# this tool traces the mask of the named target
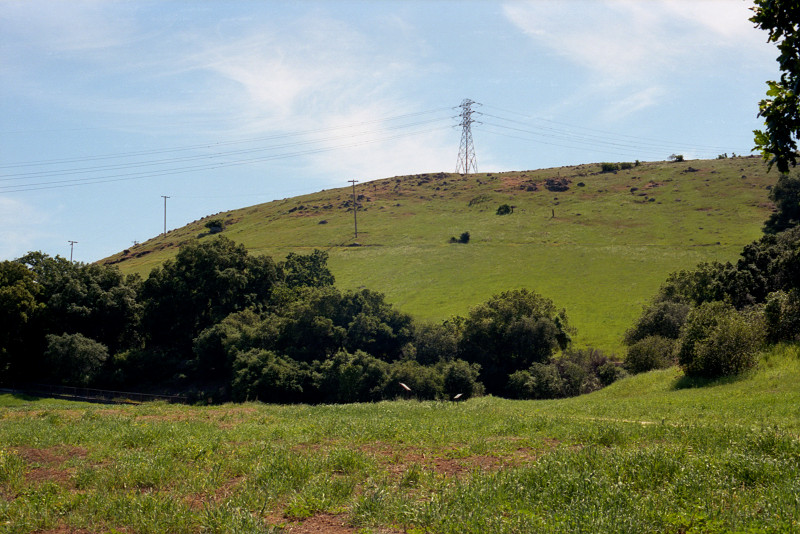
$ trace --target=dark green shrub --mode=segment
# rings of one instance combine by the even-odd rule
[[[449,321],[439,324],[420,324],[414,326],[413,344],[416,350],[416,360],[423,365],[431,365],[441,361],[449,361],[458,358],[459,340],[461,333],[453,322]]]
[[[459,243],[465,244],[469,243],[470,237],[470,233],[468,232],[463,232],[460,236],[458,242],[459,240]]]
[[[625,332],[624,343],[631,345],[650,336],[659,336],[665,338],[675,339],[679,337],[681,328],[691,307],[687,304],[668,300],[655,302],[646,308],[634,326]]]
[[[620,169],[625,170],[632,169],[634,165],[633,163],[628,162],[624,162],[620,164]]]
[[[213,234],[221,232],[223,229],[223,221],[220,219],[213,219],[206,222],[204,226],[209,230],[209,233]]]
[[[386,398],[386,393],[390,380],[389,371],[390,365],[362,351],[356,351],[354,355],[342,350],[324,361],[315,365],[316,382],[320,398],[324,402],[338,403],[365,402],[377,401]]]
[[[480,369],[479,364],[470,364],[462,360],[455,360],[440,364],[443,377],[443,387],[444,393],[448,398],[452,399],[455,395],[460,394],[462,399],[483,395],[484,390],[483,386],[478,380]]]
[[[73,334],[53,335],[46,335],[47,348],[45,354],[46,371],[52,379],[65,385],[76,386],[85,386],[93,384],[103,371],[103,367],[108,357],[108,351],[106,346],[80,334]]]
[[[598,367],[596,371],[596,375],[603,387],[610,385],[610,384],[627,376],[627,371],[616,362],[608,361]]]
[[[603,162],[605,163],[601,163],[601,172],[604,173],[614,172],[620,169],[619,164],[613,163]]]
[[[305,286],[314,287],[322,287],[335,285],[335,277],[327,266],[328,256],[327,252],[315,249],[312,253],[305,255],[293,253],[289,253],[284,261],[279,264],[279,268],[282,272],[284,277],[284,283],[289,287],[301,287]]]
[[[630,372],[635,374],[645,372],[656,369],[668,368],[675,363],[673,353],[676,340],[658,335],[649,335],[633,343],[628,349],[624,364],[625,368]]]
[[[513,213],[513,208],[508,204],[503,204],[498,207],[496,211],[496,215],[507,215]]]
[[[528,385],[530,391],[529,398],[544,399],[558,398],[564,396],[564,382],[559,367],[553,364],[548,364],[534,363],[528,371],[530,378]]]
[[[758,360],[758,353],[764,338],[764,326],[762,317],[753,312],[748,313],[736,311],[732,306],[721,302],[709,302],[701,305],[689,313],[677,345],[678,360],[687,376],[694,377],[714,378],[736,375],[754,367]]]
[[[408,395],[420,400],[431,400],[444,398],[445,394],[444,387],[444,377],[441,369],[433,366],[424,366],[412,360],[400,360],[391,364],[389,368],[389,377],[385,390],[385,398],[393,398],[407,395],[400,383],[406,384],[412,391]]]
[[[800,341],[800,289],[793,288],[787,292],[783,291],[772,292],[768,295],[764,308],[764,314],[768,340],[772,342],[787,341]]]
[[[800,223],[800,177],[797,176],[781,175],[776,184],[770,191],[769,198],[774,202],[776,207],[775,212],[770,215],[764,226],[764,232],[774,234],[796,226]]]
[[[462,359],[481,365],[481,379],[489,393],[502,394],[506,388],[509,375],[516,371],[528,369],[533,362],[546,362],[557,350],[566,348],[570,341],[570,328],[564,311],[556,308],[552,301],[533,292],[523,289],[496,294],[489,301],[472,309],[463,324],[463,333],[460,346]]]
[[[309,371],[293,360],[276,355],[274,352],[261,349],[251,349],[236,355],[233,364],[233,378],[231,385],[233,398],[237,401],[252,400],[260,400],[264,402],[289,403],[302,401],[305,387],[310,381],[310,375]]]

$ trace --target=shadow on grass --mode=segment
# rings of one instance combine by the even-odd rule
[[[678,390],[698,388],[711,387],[732,384],[744,380],[749,376],[749,372],[738,375],[714,378],[696,377],[692,377],[684,375],[676,379],[672,386],[672,390]]]
[[[42,397],[35,396],[22,393],[15,393],[11,394],[12,398],[16,400],[27,402],[36,402],[42,400]]]

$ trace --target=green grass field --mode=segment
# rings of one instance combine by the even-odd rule
[[[578,332],[576,343],[619,352],[621,335],[670,272],[712,260],[735,261],[743,245],[759,237],[762,223],[770,212],[767,187],[777,180],[759,158],[737,158],[722,160],[648,163],[615,173],[600,173],[600,164],[530,171],[465,175],[439,173],[383,179],[359,184],[358,246],[354,246],[351,190],[344,187],[211,216],[227,221],[223,235],[243,244],[253,253],[268,254],[279,260],[291,251],[308,252],[316,248],[330,251],[329,263],[340,287],[347,289],[365,287],[386,293],[388,301],[421,320],[438,321],[461,313],[504,290],[526,287],[549,297],[567,312]],[[121,270],[146,275],[154,266],[175,255],[178,246],[206,232],[203,219],[114,256]],[[568,191],[548,191],[547,179],[567,182]],[[472,236],[469,244],[448,244],[448,240],[466,231]],[[495,215],[498,205],[514,205],[513,215]]]
[[[351,405],[289,406],[253,404],[194,407],[153,404],[112,407],[0,395],[0,532],[117,533],[199,533],[203,532],[454,533],[638,533],[797,532],[800,528],[800,359],[797,346],[780,346],[765,354],[758,370],[738,379],[706,383],[687,382],[676,368],[629,377],[591,395],[556,401],[510,401],[485,396],[460,403],[401,401]]]

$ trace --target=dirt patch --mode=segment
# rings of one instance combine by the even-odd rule
[[[52,482],[64,487],[70,487],[74,469],[64,468],[63,464],[70,460],[77,458],[85,458],[87,454],[86,450],[79,447],[58,446],[49,448],[40,449],[20,447],[13,450],[27,463],[29,468],[24,476],[28,483],[36,485],[45,482]]]
[[[200,511],[206,508],[208,503],[213,503],[217,504],[233,496],[236,491],[243,481],[245,477],[236,477],[229,480],[224,483],[212,493],[196,493],[187,495],[182,499],[188,507],[196,511]]]
[[[320,514],[312,517],[301,522],[287,524],[283,531],[289,534],[348,534],[357,533],[359,530],[347,524],[344,516],[325,514]],[[403,532],[402,530],[390,529],[381,529],[373,531],[382,534],[399,534]]]
[[[432,470],[439,475],[454,477],[462,476],[476,470],[497,471],[502,469],[518,467],[537,460],[546,452],[553,449],[560,443],[556,440],[546,440],[542,447],[537,448],[520,446],[510,451],[498,446],[496,454],[464,454],[457,446],[434,450],[422,450],[416,447],[410,447],[400,448],[395,445],[380,443],[371,444],[361,447],[362,451],[372,456],[394,475],[401,476],[413,465]]]

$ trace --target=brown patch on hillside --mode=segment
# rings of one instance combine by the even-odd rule
[[[458,477],[476,470],[485,471],[492,471],[523,466],[537,460],[544,454],[555,448],[560,442],[556,440],[546,440],[541,447],[532,447],[522,446],[511,449],[505,448],[498,443],[497,452],[493,454],[475,454],[465,453],[456,445],[436,450],[424,450],[415,446],[400,447],[396,445],[384,443],[369,444],[361,447],[362,451],[369,454],[385,467],[392,474],[401,476],[414,464],[443,476]],[[508,442],[517,440],[509,438],[496,441]]]
[[[53,447],[40,449],[23,447],[12,449],[18,455],[29,465],[25,475],[26,483],[37,485],[46,482],[52,482],[64,487],[71,487],[71,479],[74,473],[74,469],[64,467],[65,462],[77,458],[85,458],[87,453],[84,448],[60,445]]]
[[[282,531],[288,534],[352,534],[357,533],[360,529],[348,525],[344,515],[322,514],[318,514],[305,520],[286,524]],[[401,534],[403,530],[384,528],[370,531],[380,534]],[[278,522],[275,524],[282,524]]]

